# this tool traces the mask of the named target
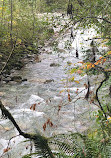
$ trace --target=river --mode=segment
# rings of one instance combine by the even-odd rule
[[[82,43],[84,43],[86,39],[94,37],[95,32],[91,29],[86,30],[83,35],[83,30],[77,31],[76,35],[74,40],[70,39],[70,28],[66,34],[59,37],[57,41],[59,45],[55,48],[49,45],[44,47],[42,52],[39,56],[40,62],[33,61],[29,63],[22,69],[13,73],[13,75],[18,75],[28,80],[21,83],[11,83],[3,84],[0,88],[1,99],[3,103],[10,111],[22,130],[26,132],[34,133],[39,132],[48,137],[52,136],[56,134],[79,131],[80,132],[85,131],[86,129],[91,127],[90,121],[94,121],[92,120],[90,112],[96,109],[84,99],[87,90],[85,89],[84,84],[87,84],[87,75],[81,77],[80,75],[75,74],[75,79],[79,81],[79,83],[73,82],[68,82],[69,74],[66,72],[72,68],[68,63],[73,63],[72,65],[81,61],[82,61]],[[21,158],[22,156],[30,151],[30,142],[23,142],[26,140],[21,136],[17,136],[18,134],[17,130],[13,127],[12,123],[8,120],[1,118],[0,121],[0,152],[1,158],[6,158],[10,157],[13,158],[17,157]],[[76,58],[76,47],[78,48],[79,58]],[[70,92],[71,101],[68,100],[68,89]],[[90,41],[85,43],[85,47],[89,47]],[[43,125],[50,119],[51,124]],[[8,152],[3,151],[8,147],[10,148]],[[77,97],[77,91],[81,93]],[[11,138],[10,143],[8,142]]]

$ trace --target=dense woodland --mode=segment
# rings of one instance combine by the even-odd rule
[[[14,126],[23,137],[33,141],[36,149],[34,153],[28,153],[22,158],[30,158],[34,156],[37,157],[38,155],[42,158],[52,158],[56,157],[61,158],[111,158],[111,1],[109,0],[41,0],[0,0],[0,69],[0,87],[4,84],[8,84],[9,80],[7,79],[10,75],[13,69],[15,70],[19,70],[24,67],[26,63],[24,59],[28,58],[32,55],[38,56],[40,53],[40,49],[44,47],[45,43],[51,39],[50,45],[55,48],[54,41],[60,36],[67,30],[71,30],[70,35],[73,40],[74,38],[74,31],[81,29],[86,30],[90,28],[95,29],[96,33],[95,38],[89,38],[92,52],[93,53],[89,54],[90,50],[85,50],[84,55],[84,60],[80,63],[81,65],[76,65],[72,67],[69,73],[70,77],[69,82],[73,82],[78,84],[80,81],[75,80],[74,74],[78,74],[84,77],[87,73],[88,78],[87,83],[84,85],[87,90],[87,92],[84,98],[87,102],[89,102],[98,108],[93,114],[94,124],[94,128],[88,130],[82,133],[77,132],[69,134],[64,133],[50,138],[43,137],[42,134],[38,134],[34,133],[32,134],[24,132],[22,130],[16,122],[14,118],[1,101],[0,102],[0,107],[3,117],[8,119],[12,122]],[[97,83],[94,88],[94,92],[91,92],[90,87],[90,78],[98,75]],[[97,48],[102,44],[102,48],[107,47],[107,49],[98,53],[100,57],[96,59],[96,55],[95,47]],[[57,16],[53,15],[56,13],[59,14],[58,18],[62,18],[63,22],[66,16],[67,18],[64,25],[61,22],[55,23],[55,17],[57,20]],[[59,31],[57,35],[55,35],[54,28],[55,28],[59,25],[61,29]],[[51,121],[49,120],[44,124],[43,129],[47,125],[53,126]],[[68,96],[67,100],[72,104],[71,100],[70,91],[67,90]],[[78,50],[76,47],[76,58],[79,58]],[[10,149],[8,146],[4,151],[4,153],[8,152]],[[99,44],[94,41],[96,40],[100,40]],[[0,152],[1,158],[5,157]],[[100,80],[99,76],[104,76]],[[74,30],[70,29],[74,27]],[[59,111],[61,110],[59,106]],[[104,90],[106,87],[106,91]]]

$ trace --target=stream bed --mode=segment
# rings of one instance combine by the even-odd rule
[[[76,78],[80,83],[72,82],[68,82],[69,74],[66,72],[71,69],[71,66],[68,66],[68,63],[73,63],[73,65],[78,62],[82,61],[82,49],[80,45],[85,40],[94,36],[95,32],[92,30],[88,30],[82,35],[80,30],[77,33],[74,40],[73,39],[69,48],[67,44],[70,40],[70,29],[66,34],[58,39],[58,45],[56,50],[51,46],[44,47],[44,51],[39,55],[40,62],[33,61],[27,64],[24,68],[19,71],[15,71],[13,75],[18,75],[23,77],[27,79],[27,81],[20,83],[11,83],[3,84],[0,88],[1,99],[3,103],[6,107],[11,113],[20,127],[23,131],[31,133],[35,133],[39,132],[43,135],[47,137],[62,133],[73,132],[77,131],[82,132],[91,126],[91,122],[93,122],[90,111],[91,112],[97,108],[88,103],[84,98],[87,91],[84,86],[87,82],[87,75],[81,77],[80,75],[75,74],[75,80]],[[23,142],[26,140],[21,136],[17,136],[19,133],[13,126],[9,120],[1,118],[0,121],[0,158],[20,158],[27,153],[30,152],[30,142]],[[76,48],[78,46],[79,58],[76,58]],[[68,100],[68,90],[70,90],[71,101]],[[45,125],[49,119],[51,123],[46,126]],[[86,42],[86,47],[89,47],[90,42]],[[8,145],[10,151],[6,152],[5,151]],[[77,91],[81,93],[77,97]],[[76,98],[80,97],[80,99]]]

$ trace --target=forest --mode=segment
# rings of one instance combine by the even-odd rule
[[[111,71],[111,0],[0,0],[0,86],[0,158],[111,158]]]

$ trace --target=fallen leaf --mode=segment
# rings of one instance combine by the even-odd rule
[[[2,151],[5,153],[7,152],[12,148],[8,148],[8,147]]]
[[[71,102],[70,94],[68,92],[68,101]]]
[[[46,129],[46,123],[44,123],[43,128],[44,132]]]
[[[75,80],[75,82],[79,84],[79,81]]]

